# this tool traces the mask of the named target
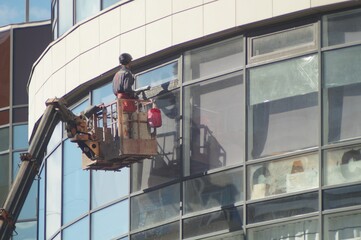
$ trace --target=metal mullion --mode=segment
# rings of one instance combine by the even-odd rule
[[[247,41],[248,43],[248,38],[245,36],[243,36],[243,70],[243,87],[242,91],[244,107],[241,118],[242,120],[244,131],[244,136],[242,136],[244,141],[243,164],[243,197],[242,201],[243,203],[243,219],[242,224],[243,222],[242,230],[243,228],[244,235],[246,235],[247,217],[247,210],[246,206],[247,194],[247,170],[246,163],[248,159],[248,141],[247,143],[248,135],[248,122],[247,99],[248,93],[247,89],[248,85],[247,80],[248,75],[247,72],[247,62],[248,46]]]

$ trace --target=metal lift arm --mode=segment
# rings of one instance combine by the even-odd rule
[[[60,120],[62,121],[69,122],[75,121],[76,117],[70,110],[66,108],[65,104],[62,99],[56,99],[47,100],[47,107],[42,117],[38,126],[34,131],[35,133],[28,148],[28,152],[21,155],[22,164],[21,165],[19,171],[10,191],[4,204],[3,208],[0,209],[0,240],[9,240],[15,228],[15,224],[32,185],[33,181],[38,173],[39,167],[42,163],[46,148],[54,129]]]

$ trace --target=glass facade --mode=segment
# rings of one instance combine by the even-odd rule
[[[313,239],[360,239],[361,205],[361,158],[360,95],[361,36],[360,9],[323,16],[311,23],[274,29],[270,28],[261,34],[244,34],[183,52],[167,62],[137,73],[136,87],[152,85],[152,98],[161,110],[163,125],[157,132],[158,156],[135,164],[118,172],[86,171],[81,170],[80,150],[62,134],[63,124],[58,125],[50,141],[38,184],[38,239],[227,239]],[[89,100],[77,105],[76,111],[84,110],[89,104],[96,105],[114,100],[110,79],[103,79],[106,84],[91,90]],[[3,134],[8,134],[6,128],[1,128]]]

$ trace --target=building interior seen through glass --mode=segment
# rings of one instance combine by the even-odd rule
[[[58,125],[49,143],[46,158],[40,170],[38,220],[38,239],[170,239],[258,239],[321,239],[336,240],[361,238],[361,99],[361,10],[352,10],[325,15],[311,23],[295,23],[293,27],[270,28],[256,35],[241,35],[186,51],[155,67],[136,73],[136,87],[153,86],[145,96],[154,100],[162,114],[163,126],[157,131],[158,155],[154,158],[144,160],[118,172],[81,171],[81,151],[63,135],[63,124]],[[73,111],[80,112],[92,105],[114,101],[110,77],[105,84],[92,90],[82,101],[74,105]],[[0,127],[0,135],[8,134],[7,129]],[[6,157],[0,150],[0,159]]]

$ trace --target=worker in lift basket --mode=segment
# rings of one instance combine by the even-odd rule
[[[134,77],[130,69],[130,64],[132,60],[132,56],[130,54],[126,53],[122,53],[119,57],[120,66],[120,70],[116,73],[113,79],[113,91],[115,95],[119,98],[129,99],[133,99],[136,98],[133,90],[132,87],[134,83]]]

